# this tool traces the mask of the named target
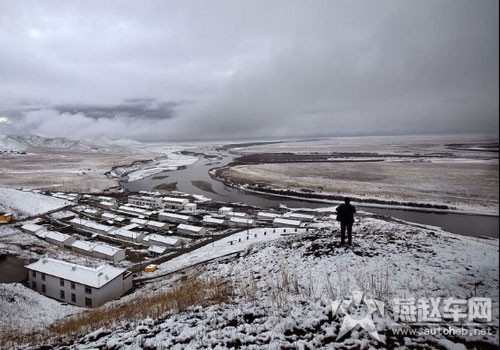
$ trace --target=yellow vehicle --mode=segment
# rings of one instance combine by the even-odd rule
[[[144,270],[146,272],[153,272],[159,268],[160,267],[156,264],[150,264],[146,266]]]

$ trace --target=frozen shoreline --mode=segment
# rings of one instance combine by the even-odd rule
[[[172,171],[177,170],[181,167],[187,166],[193,164],[198,160],[198,157],[182,154],[181,153],[185,148],[174,147],[166,150],[162,149],[163,156],[150,160],[139,161],[126,166],[121,166],[113,168],[109,173],[111,177],[120,181],[131,182],[135,181],[166,171]]]

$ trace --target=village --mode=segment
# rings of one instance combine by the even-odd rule
[[[217,203],[206,197],[178,192],[154,192],[98,194],[83,194],[56,192],[45,192],[34,190],[35,195],[50,196],[64,201],[66,205],[44,214],[15,221],[15,217],[10,213],[3,213],[2,219],[23,232],[46,242],[55,248],[71,255],[89,257],[88,263],[83,265],[46,256],[25,266],[27,271],[27,286],[45,296],[72,305],[84,307],[98,307],[133,290],[134,286],[193,265],[215,257],[236,253],[245,249],[251,244],[309,230],[308,225],[317,219],[315,215],[285,208],[263,210],[240,203]],[[204,258],[192,261],[188,253],[202,250],[208,246],[210,253]]]

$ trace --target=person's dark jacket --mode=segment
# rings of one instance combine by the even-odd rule
[[[341,223],[348,224],[352,225],[354,222],[354,213],[356,213],[356,211],[355,207],[350,204],[342,204],[336,208],[337,216],[337,220],[341,222]]]

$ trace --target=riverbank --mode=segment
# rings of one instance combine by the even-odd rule
[[[198,160],[198,157],[192,155],[188,155],[183,152],[183,148],[167,148],[163,150],[164,154],[162,156],[150,159],[136,161],[128,165],[123,165],[114,167],[105,175],[111,178],[120,181],[132,182],[167,171],[173,171],[192,164]]]

